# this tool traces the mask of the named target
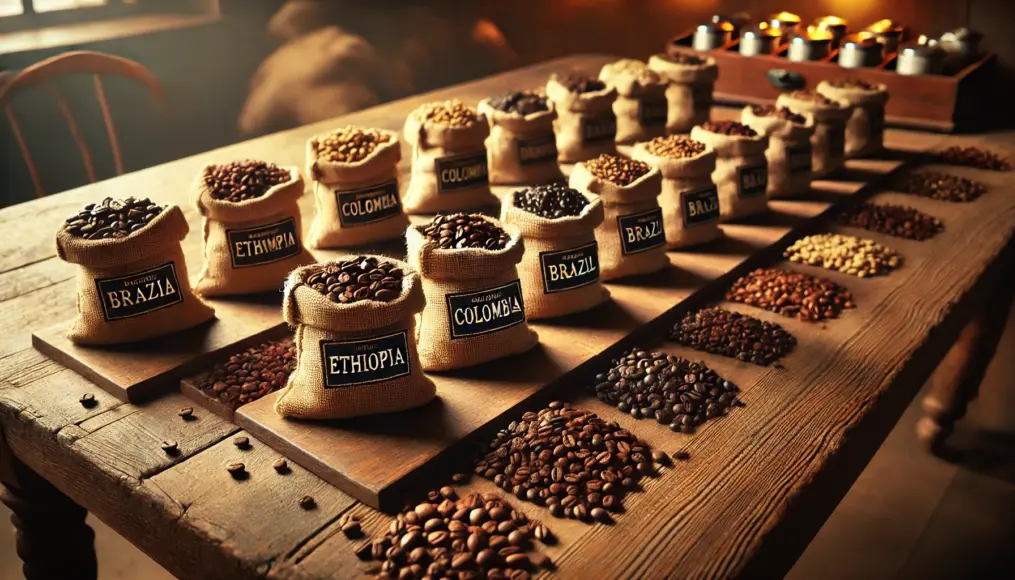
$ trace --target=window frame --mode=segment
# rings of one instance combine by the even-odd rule
[[[122,0],[107,0],[104,5],[78,7],[39,13],[35,11],[35,0],[21,0],[23,10],[22,14],[0,17],[0,34],[95,21],[115,19],[137,15],[165,11],[156,9],[155,3],[136,1],[130,4],[126,3]]]

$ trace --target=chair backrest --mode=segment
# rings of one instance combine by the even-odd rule
[[[100,75],[112,75],[132,79],[145,87],[159,105],[165,101],[162,85],[152,73],[140,63],[124,58],[91,51],[72,51],[44,60],[17,73],[0,84],[0,105],[4,110],[31,177],[38,198],[45,194],[38,171],[10,105],[11,100],[19,91],[39,87],[59,77],[76,74],[91,74],[110,145],[115,166],[118,175],[123,173],[123,165],[119,144]],[[53,84],[47,87],[55,100],[81,155],[90,182],[96,181],[91,154],[79,130],[68,103]]]

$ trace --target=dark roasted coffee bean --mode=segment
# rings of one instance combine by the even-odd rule
[[[883,204],[874,204],[866,202],[861,202],[838,214],[837,219],[838,223],[849,226],[857,227],[902,238],[921,241],[931,238],[943,229],[943,223],[936,218],[913,208],[899,205]]]
[[[227,471],[235,478],[238,479],[244,478],[246,474],[245,465],[242,463],[231,463],[226,466]]]
[[[244,449],[248,449],[250,446],[250,442],[248,437],[244,436],[238,436],[233,439],[233,443],[237,448]]]
[[[581,163],[594,177],[622,186],[628,185],[650,172],[652,168],[647,163],[609,154],[602,154],[598,157]]]
[[[282,458],[280,458],[273,463],[273,468],[276,472],[281,474],[289,472],[289,468],[288,464],[286,460]]]
[[[79,212],[67,218],[62,226],[69,234],[86,239],[123,238],[141,229],[162,213],[165,208],[156,205],[147,198],[139,199],[130,197],[123,199],[106,198],[98,204],[89,204]]]
[[[732,136],[751,137],[757,137],[757,131],[748,126],[736,121],[707,121],[700,126],[704,130],[713,133]]]
[[[778,325],[715,306],[689,313],[670,330],[669,339],[698,350],[735,358],[763,366],[768,365],[789,353],[796,345],[796,338]],[[696,391],[700,392],[706,388],[704,384],[690,380]],[[689,375],[686,379],[695,377]],[[728,406],[728,400],[723,406]]]
[[[785,107],[768,104],[769,105],[755,105],[750,108],[754,115],[761,117],[775,117],[780,119],[787,120],[793,123],[803,125],[807,123],[806,118],[802,115],[792,112],[789,108]]]
[[[247,349],[241,353],[233,355],[227,360],[214,365],[211,370],[197,376],[195,383],[204,393],[234,410],[240,406],[256,400],[285,386],[296,362],[296,347],[291,337],[278,341],[267,342]]]
[[[1010,171],[1012,167],[1011,163],[1005,158],[993,152],[975,147],[951,146],[939,153],[939,160],[943,163],[960,166],[965,166],[996,171]]]
[[[596,78],[582,76],[574,73],[561,75],[553,75],[553,78],[571,92],[580,94],[584,93],[602,91],[606,89],[606,84],[602,81]]]
[[[727,292],[725,298],[731,301],[738,302],[765,309],[790,317],[796,317],[804,321],[815,322],[838,317],[842,310],[855,307],[851,293],[845,288],[829,280],[779,269],[757,269],[736,281]]]
[[[894,189],[901,192],[942,201],[955,202],[967,202],[975,200],[987,191],[987,187],[982,183],[970,179],[935,171],[918,171],[905,174],[896,179],[894,183]]]
[[[489,105],[493,108],[499,111],[521,115],[526,115],[549,110],[547,97],[531,91],[513,91],[508,93],[490,98]]]
[[[510,241],[510,236],[500,227],[494,223],[490,219],[478,214],[455,213],[448,215],[436,215],[424,229],[424,234],[432,241],[437,243],[441,249],[481,248],[491,250],[500,250],[505,248]]]
[[[229,202],[239,202],[261,197],[273,187],[294,180],[289,170],[281,168],[272,163],[251,160],[229,162],[228,164],[207,166],[203,175],[203,180],[213,198]]]
[[[89,393],[84,393],[79,399],[79,403],[86,408],[91,408],[97,405],[97,402],[93,394]]]
[[[555,219],[567,216],[579,216],[588,204],[588,200],[582,193],[563,184],[556,183],[548,185],[533,186],[513,193],[514,206],[544,218]]]
[[[313,497],[308,495],[302,496],[299,501],[299,505],[302,509],[307,510],[315,509],[316,503]]]
[[[388,302],[398,297],[401,293],[403,273],[396,263],[367,256],[357,256],[338,261],[319,263],[304,269],[302,275],[303,282],[308,286],[324,294],[331,301],[346,304],[368,299],[373,301]]]
[[[193,414],[194,410],[192,407],[182,407],[178,412],[178,416],[186,420],[193,418]]]
[[[374,129],[345,126],[325,134],[317,135],[311,139],[310,145],[316,153],[317,158],[339,163],[353,163],[361,161],[372,154],[380,145],[390,142],[393,138],[391,134]]]
[[[463,127],[471,125],[480,119],[476,110],[456,99],[446,101],[426,103],[414,110],[410,115],[426,124],[436,124],[457,127]]]

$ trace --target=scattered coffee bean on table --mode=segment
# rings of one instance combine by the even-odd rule
[[[997,171],[1010,171],[1012,166],[1008,159],[988,150],[972,147],[951,146],[939,153],[939,161],[948,164]]]
[[[311,144],[318,157],[334,162],[349,163],[360,161],[374,152],[379,145],[390,142],[393,138],[390,134],[381,132],[375,129],[347,126],[335,130],[329,133],[316,136],[311,140]]]
[[[295,366],[296,349],[292,337],[277,341],[271,341],[260,344],[232,356],[227,360],[214,365],[208,372],[198,376],[195,385],[206,394],[234,410],[240,406],[254,401],[285,386]]]
[[[531,91],[513,91],[505,94],[492,97],[489,102],[490,106],[495,109],[503,112],[526,115],[549,110],[547,96]]]
[[[866,202],[862,202],[837,215],[838,224],[857,227],[902,238],[922,241],[931,238],[943,229],[943,225],[941,221],[934,217],[910,207],[888,204],[874,204]]]
[[[501,228],[494,224],[482,215],[474,214],[455,213],[448,215],[436,215],[424,230],[424,234],[431,240],[437,242],[442,249],[482,248],[492,250],[499,250],[505,248],[510,240],[510,236]]]
[[[583,163],[593,176],[621,186],[626,186],[650,172],[652,168],[646,163],[610,154],[602,154],[595,158]]]
[[[598,375],[593,390],[600,400],[637,419],[648,418],[669,426],[670,430],[692,434],[696,428],[710,419],[724,416],[732,406],[741,406],[738,396],[739,388],[702,363],[691,361],[668,353],[633,350],[614,360],[609,371]]]
[[[552,184],[536,186],[513,192],[514,206],[544,218],[554,219],[567,216],[579,216],[588,204],[587,198],[580,192],[563,184],[556,183]]]
[[[921,171],[905,174],[895,181],[894,188],[901,192],[942,201],[955,202],[966,202],[975,200],[987,191],[986,186],[979,182],[957,176],[934,171]]]
[[[784,256],[793,262],[817,266],[856,276],[861,278],[887,274],[901,265],[902,256],[893,250],[868,239],[836,234],[815,234],[798,240],[784,251]]]
[[[835,104],[832,100],[818,93],[814,90],[798,90],[790,93],[789,96],[795,99],[815,103],[824,106],[829,106]]]
[[[669,339],[697,350],[730,357],[762,366],[767,366],[789,353],[795,346],[797,341],[791,334],[779,325],[714,306],[689,313],[671,329]]]
[[[563,402],[551,402],[548,407],[536,412],[527,412],[496,435],[486,455],[477,462],[474,471],[517,497],[548,508],[553,517],[567,517],[588,522],[594,519],[605,522],[611,519],[606,511],[592,512],[597,508],[618,512],[624,494],[633,489],[641,476],[655,473],[649,446],[615,422],[607,422],[590,411],[574,408]]]
[[[289,182],[293,178],[290,172],[272,163],[254,160],[243,160],[220,165],[209,166],[206,170],[203,177],[205,184],[210,191],[212,198],[232,202],[239,202],[261,197],[271,188],[277,185]]]
[[[605,90],[606,86],[604,82],[596,78],[583,76],[576,74],[567,74],[565,75],[554,75],[554,78],[571,92],[580,94]]]
[[[737,302],[764,309],[789,317],[795,317],[804,321],[815,322],[838,317],[843,309],[855,307],[851,293],[845,288],[832,281],[805,274],[778,269],[756,269],[749,274],[738,279],[726,293],[725,298],[730,301]]]
[[[340,261],[321,263],[304,270],[303,279],[305,284],[323,294],[331,301],[343,304],[353,303],[362,300],[371,300],[383,302],[389,302],[401,295],[403,273],[396,263],[367,256],[360,256]]]
[[[734,136],[755,137],[759,134],[752,128],[737,121],[707,121],[701,125],[702,129],[713,133]]]
[[[650,154],[660,157],[675,158],[689,158],[700,154],[705,151],[706,145],[689,137],[681,135],[669,135],[655,138],[646,143],[646,148]]]
[[[97,402],[93,394],[89,393],[85,393],[79,398],[79,402],[82,406],[86,408],[90,408],[96,406]]]
[[[673,54],[664,54],[660,55],[661,58],[672,63],[696,66],[703,65],[706,61],[706,59],[690,53],[681,52]]]
[[[414,113],[419,118],[427,123],[431,123],[456,127],[462,127],[471,125],[479,119],[477,111],[458,100],[454,99],[442,102],[437,102],[425,104],[418,108]]]
[[[144,227],[163,211],[164,207],[156,205],[148,198],[139,199],[132,197],[117,199],[108,197],[98,204],[88,204],[76,214],[65,220],[64,228],[71,234],[86,239],[122,238]]]
[[[786,107],[778,107],[774,105],[756,105],[751,108],[754,115],[761,117],[775,117],[780,119],[787,120],[793,123],[802,125],[806,123],[806,118],[802,115],[793,112]]]

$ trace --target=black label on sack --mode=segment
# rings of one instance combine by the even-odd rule
[[[792,174],[804,173],[812,171],[812,148],[808,145],[799,145],[795,146],[787,147],[785,152],[788,170]]]
[[[451,340],[495,332],[525,322],[525,315],[520,280],[515,280],[502,286],[472,292],[446,295],[446,302],[450,323]]]
[[[768,170],[766,164],[757,165],[741,166],[737,168],[738,189],[738,197],[753,197],[765,195],[768,182]]]
[[[439,193],[443,193],[489,183],[487,151],[483,149],[479,152],[453,157],[440,158],[435,161]]]
[[[355,190],[335,191],[337,202],[339,222],[344,227],[357,226],[383,220],[403,213],[397,182],[395,180],[371,187]]]
[[[95,282],[101,299],[104,318],[107,322],[138,316],[178,304],[183,302],[174,262],[170,262],[147,270],[116,278],[95,279]]]
[[[586,245],[566,250],[541,252],[539,256],[545,294],[560,292],[585,286],[598,281],[600,272],[597,243],[594,241]]]
[[[877,135],[883,133],[885,129],[885,112],[883,108],[873,108],[869,110],[869,119],[870,135]]]
[[[834,154],[842,155],[845,148],[845,132],[844,127],[839,127],[826,132],[826,140],[828,151]]]
[[[657,126],[666,124],[668,112],[668,102],[664,99],[645,99],[639,101],[639,113],[640,121],[643,126]]]
[[[298,255],[302,251],[294,217],[275,223],[248,229],[234,230],[226,230],[231,260],[233,268],[240,268],[267,264]]]
[[[720,215],[717,187],[713,184],[696,190],[681,192],[680,197],[681,206],[683,211],[683,222],[686,227],[717,220]]]
[[[657,248],[665,244],[665,238],[664,225],[661,208],[658,207],[641,213],[617,217],[618,228],[621,239],[622,253],[626,255],[638,253]]]
[[[593,117],[583,117],[581,126],[582,140],[583,143],[589,143],[603,141],[614,141],[616,136],[617,128],[617,122],[614,114],[612,112]]]
[[[529,165],[552,162],[556,162],[558,155],[556,144],[556,137],[552,132],[548,134],[525,139],[519,139],[517,142],[517,154],[520,165]]]
[[[322,368],[325,388],[337,388],[354,386],[391,380],[411,374],[407,334],[405,330],[388,335],[349,341],[320,341]]]
[[[713,93],[711,85],[702,85],[700,86],[695,86],[692,90],[693,108],[696,110],[710,109],[713,104]]]

